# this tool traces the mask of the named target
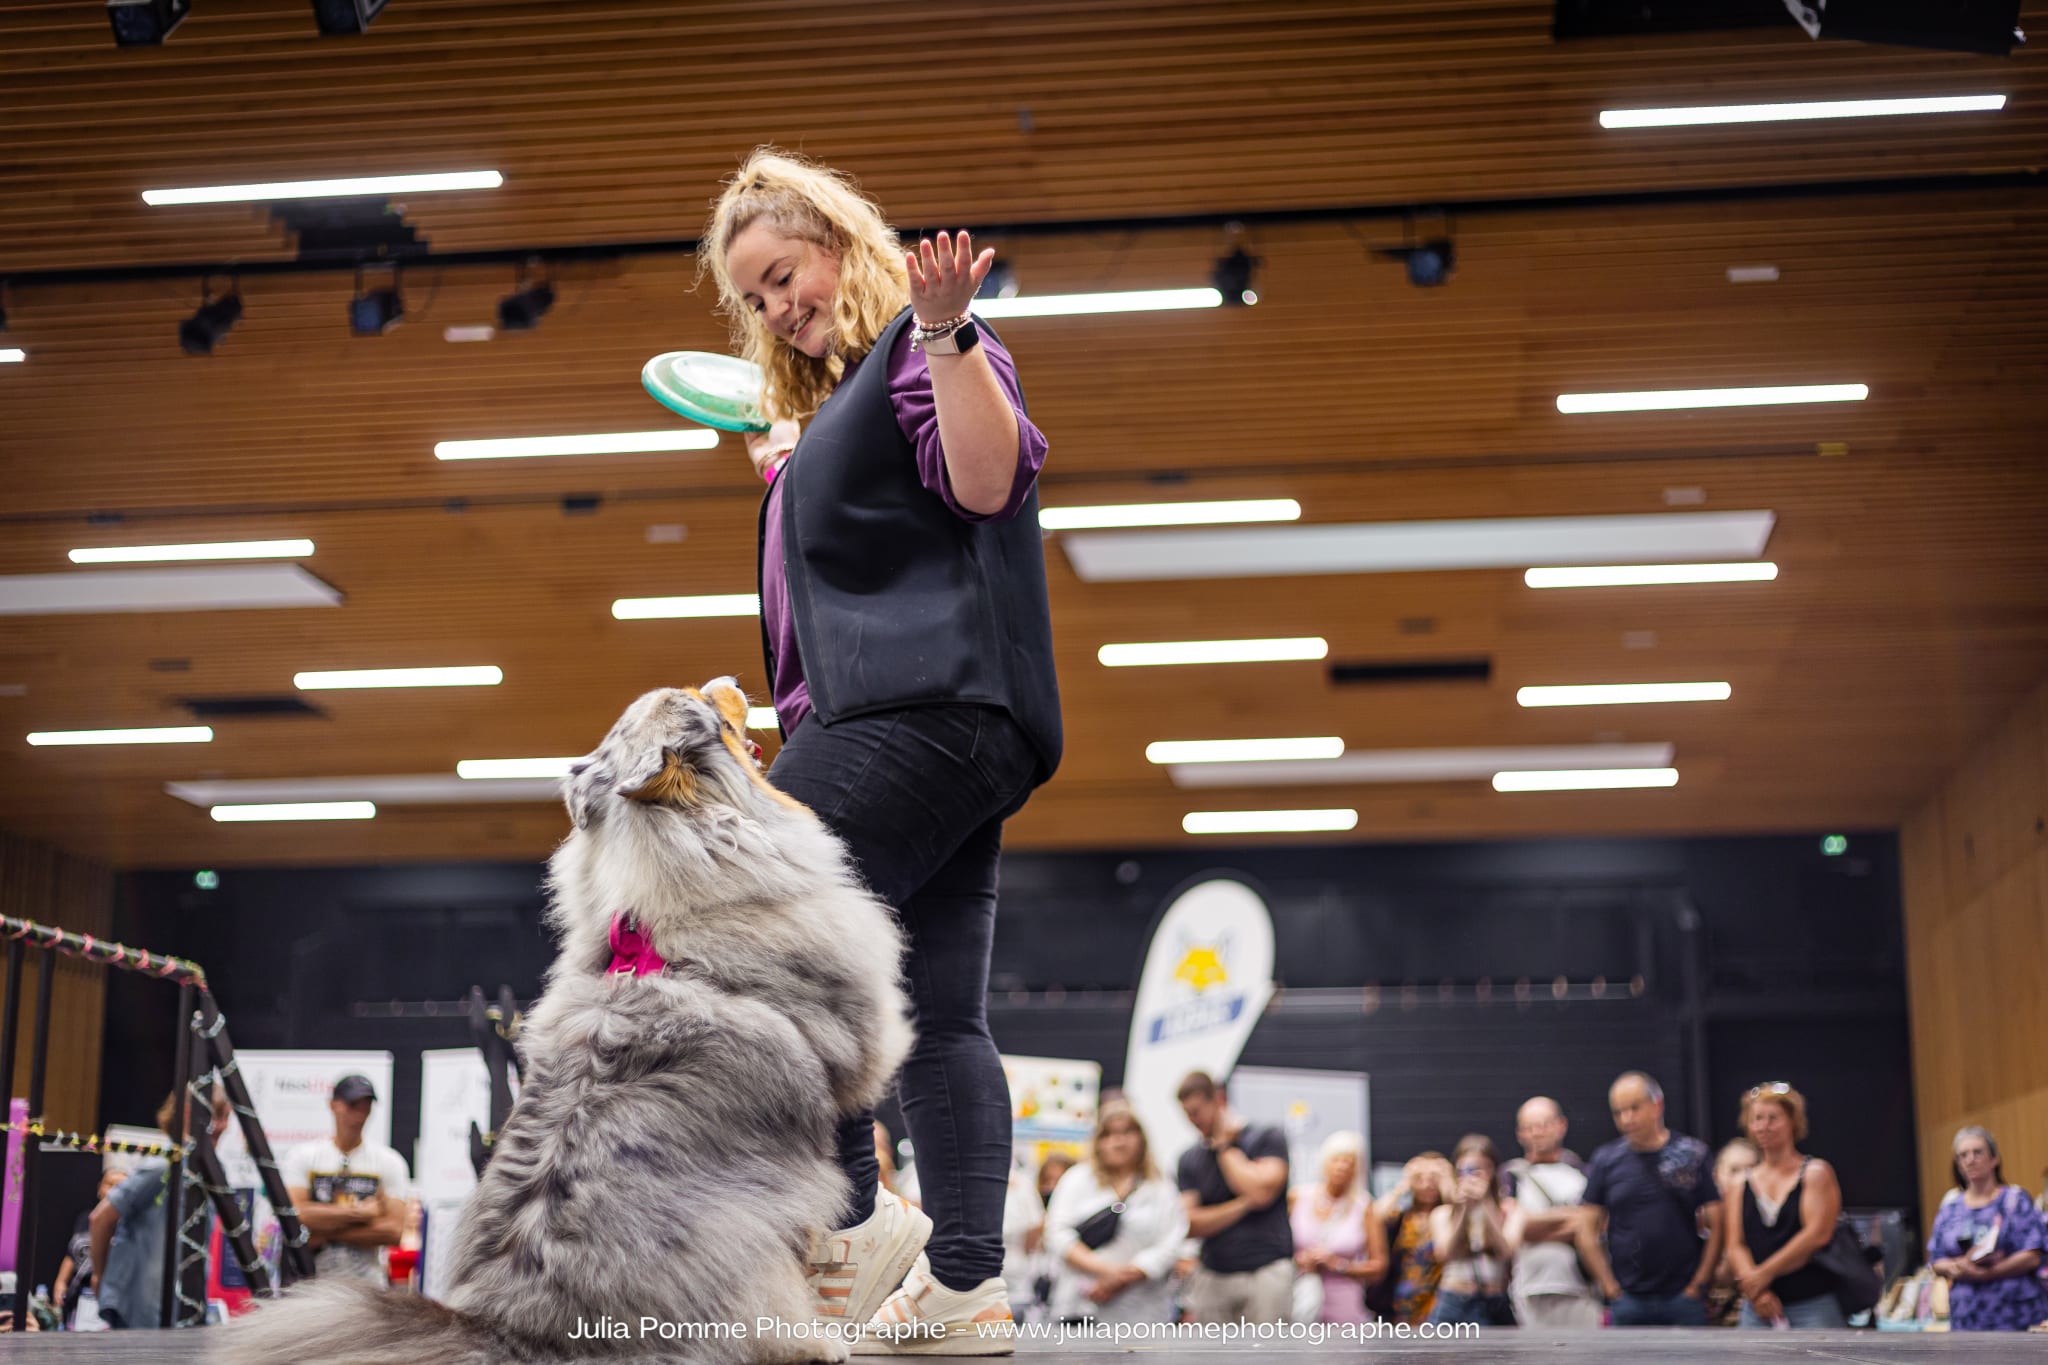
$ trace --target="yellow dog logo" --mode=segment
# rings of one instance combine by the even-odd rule
[[[1174,972],[1174,979],[1185,983],[1198,994],[1213,986],[1227,984],[1228,972],[1217,948],[1197,945],[1187,950]]]

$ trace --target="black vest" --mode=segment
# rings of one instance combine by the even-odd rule
[[[989,704],[1006,709],[1039,750],[1042,782],[1059,763],[1063,741],[1036,488],[1013,519],[1003,522],[968,522],[919,480],[915,449],[898,424],[888,391],[889,355],[913,315],[907,308],[881,334],[865,361],[829,396],[802,433],[797,451],[779,473],[785,567],[799,653],[815,719],[827,726],[858,715],[921,704]],[[762,638],[771,682],[776,664],[764,617]],[[768,498],[759,513],[764,531]]]

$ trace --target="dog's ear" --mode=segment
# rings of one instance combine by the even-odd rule
[[[562,787],[565,803],[576,830],[588,829],[601,812],[603,799],[609,790],[609,776],[600,768],[598,757],[594,754],[578,760],[572,765]]]
[[[748,700],[731,676],[724,676],[706,683],[700,690],[706,699],[712,702],[723,718],[744,736],[747,729]]]

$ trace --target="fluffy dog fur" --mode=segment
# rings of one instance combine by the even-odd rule
[[[566,799],[575,827],[550,861],[551,919],[562,950],[520,1035],[527,1080],[461,1224],[444,1304],[349,1284],[311,1284],[220,1334],[223,1359],[242,1365],[546,1365],[627,1358],[687,1363],[844,1359],[843,1342],[754,1332],[757,1317],[811,1322],[803,1259],[812,1231],[834,1224],[848,1193],[835,1159],[835,1120],[877,1101],[912,1042],[900,982],[901,937],[888,910],[858,885],[840,844],[809,811],[767,785],[744,743],[746,700],[728,678],[695,690],[666,689],[641,696],[569,778]],[[626,912],[671,966],[660,976],[609,976],[609,925]],[[666,1340],[638,1335],[643,1315],[665,1323],[744,1324],[745,1337]],[[625,1339],[569,1340],[608,1318],[628,1325]]]

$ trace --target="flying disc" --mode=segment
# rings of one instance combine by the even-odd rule
[[[670,410],[705,425],[731,432],[765,432],[771,425],[760,411],[759,400],[765,383],[762,369],[750,362],[730,356],[707,352],[677,351],[656,355],[643,366],[642,383],[652,396]]]

